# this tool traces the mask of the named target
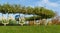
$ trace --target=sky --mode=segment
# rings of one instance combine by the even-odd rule
[[[60,14],[60,0],[0,0],[0,4],[8,3],[11,4],[19,4],[25,6],[32,6],[30,7],[40,6],[45,7],[54,11],[55,13],[56,11],[59,16]],[[1,13],[0,15],[1,17]]]

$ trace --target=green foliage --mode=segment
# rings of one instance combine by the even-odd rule
[[[17,24],[16,21],[17,20],[9,20],[9,24]]]
[[[35,20],[33,19],[38,20],[42,18],[39,16],[34,16],[25,18],[27,20]]]
[[[0,12],[5,14],[6,13],[19,13],[28,14],[37,15],[41,17],[42,19],[45,18],[51,18],[55,16],[55,12],[54,12],[51,10],[47,9],[43,7],[34,7],[34,8],[29,6],[27,7],[18,5],[18,4],[13,5],[7,4],[2,4],[4,5],[0,5]]]
[[[8,21],[5,19],[2,20],[3,23],[7,23]]]
[[[2,20],[0,20],[0,23],[2,23]]]

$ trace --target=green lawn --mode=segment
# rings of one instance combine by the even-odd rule
[[[52,26],[0,26],[0,33],[60,33],[60,25],[54,25]]]

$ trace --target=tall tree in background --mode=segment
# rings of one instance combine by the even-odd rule
[[[55,12],[52,11],[52,10],[47,9],[43,7],[34,7],[34,8],[33,7],[25,7],[25,6],[20,7],[20,5],[10,5],[10,4],[3,4],[3,5],[0,5],[0,11],[3,14],[3,13],[22,13],[22,14],[26,14],[27,13],[27,14],[37,15],[37,16],[40,16],[42,20],[44,17],[45,19],[50,18],[55,16]],[[34,17],[35,17],[35,16]],[[34,18],[35,19],[35,18]]]

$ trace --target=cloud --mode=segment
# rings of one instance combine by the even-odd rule
[[[48,3],[50,1],[46,0],[42,0],[43,3]]]
[[[59,7],[59,4],[57,3],[49,3],[48,5],[52,6],[53,7]]]
[[[59,7],[60,5],[60,4],[55,2],[51,2],[48,0],[41,0],[43,1],[39,1],[36,3],[40,6],[47,6],[45,5],[49,6],[54,7]]]

